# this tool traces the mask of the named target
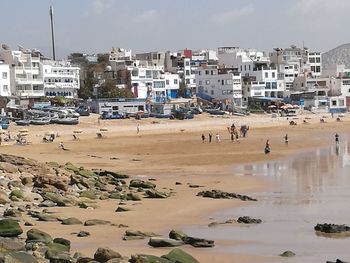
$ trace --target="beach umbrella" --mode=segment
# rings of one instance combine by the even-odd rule
[[[294,110],[295,109],[299,109],[300,108],[299,105],[293,105]]]
[[[30,134],[26,132],[22,132],[18,135],[21,137],[27,136]]]
[[[100,128],[101,133],[102,132],[104,132],[108,131],[108,128],[107,128],[103,127],[105,128]]]
[[[28,129],[22,129],[18,131],[21,133],[28,133]]]
[[[74,130],[73,133],[75,134],[79,134],[83,132],[82,130]]]
[[[286,105],[284,105],[279,108],[283,109],[287,109],[289,107]]]

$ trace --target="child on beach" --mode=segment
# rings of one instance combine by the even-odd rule
[[[216,137],[216,141],[218,144],[221,140],[220,141],[220,136],[217,132]]]
[[[270,147],[269,140],[266,141],[265,150],[265,154],[269,154],[271,150]]]
[[[201,136],[203,144],[205,141],[205,135],[203,134]]]

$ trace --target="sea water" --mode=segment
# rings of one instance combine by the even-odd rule
[[[241,216],[249,216],[255,218],[259,218],[263,220],[261,224],[245,226],[234,226],[226,225],[210,228],[201,227],[191,228],[190,234],[212,239],[243,241],[241,245],[216,247],[217,251],[264,256],[277,256],[286,250],[290,250],[296,253],[295,257],[288,259],[288,262],[297,262],[320,263],[328,260],[333,261],[338,258],[350,262],[350,237],[335,238],[320,236],[314,231],[314,226],[319,223],[350,224],[350,144],[343,140],[338,146],[335,145],[289,156],[283,160],[271,161],[264,163],[243,165],[235,169],[234,176],[253,176],[262,177],[275,182],[276,186],[270,191],[248,194],[251,196],[257,198],[259,202],[252,202],[242,207],[219,212],[211,216],[217,221],[224,221],[230,218],[237,218]],[[286,259],[281,258],[278,262],[285,262]]]

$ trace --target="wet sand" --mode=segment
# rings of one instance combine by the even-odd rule
[[[234,175],[233,169],[236,165],[247,163],[264,162],[285,157],[292,153],[299,153],[333,141],[332,133],[345,131],[350,127],[349,117],[344,118],[342,122],[335,122],[335,119],[327,119],[327,123],[319,123],[320,116],[311,116],[308,120],[309,124],[301,124],[301,116],[297,126],[290,126],[285,118],[272,119],[268,116],[232,117],[227,118],[200,116],[195,120],[177,121],[151,119],[104,121],[98,127],[96,115],[82,120],[78,127],[65,127],[52,125],[45,127],[28,127],[31,144],[26,146],[17,146],[11,145],[1,147],[2,152],[32,158],[43,162],[54,161],[61,163],[71,162],[85,167],[108,169],[143,178],[156,178],[157,187],[167,192],[174,191],[174,196],[164,200],[145,200],[127,205],[132,211],[124,213],[115,213],[118,204],[117,200],[100,201],[96,210],[87,210],[76,208],[54,208],[48,209],[66,217],[74,216],[81,220],[96,218],[108,220],[117,224],[127,224],[131,230],[151,231],[164,235],[174,228],[184,228],[192,226],[205,226],[211,222],[209,215],[217,211],[250,204],[246,202],[231,200],[212,200],[195,196],[198,192],[207,189],[218,189],[226,191],[247,194],[274,188],[273,181],[248,175]],[[169,249],[155,249],[147,247],[147,240],[126,242],[121,239],[125,229],[111,226],[86,227],[62,226],[57,223],[46,223],[37,222],[37,227],[53,235],[71,239],[73,251],[80,251],[91,257],[97,247],[108,246],[126,255],[133,253],[165,254]],[[214,249],[202,249],[184,248],[202,262],[260,262],[276,260],[273,256],[255,256],[244,253],[234,255],[223,251],[227,248],[246,242],[237,237],[234,241],[215,240],[217,245]],[[236,125],[247,124],[251,127],[247,138],[241,138],[240,143],[230,142],[227,128],[234,121]],[[222,142],[202,143],[200,134],[209,132],[220,133]],[[42,136],[47,131],[59,132],[60,137],[53,143],[40,143]],[[86,238],[78,238],[70,233],[85,230],[91,232],[91,236]],[[268,156],[263,153],[266,139],[270,139],[272,151]],[[108,131],[103,133],[103,139],[96,139],[96,133],[102,127],[107,127]],[[73,140],[72,134],[75,129],[81,129],[80,140]],[[63,141],[68,151],[63,151],[58,148],[59,141]],[[289,136],[289,146],[285,145],[283,137],[287,132]],[[187,184],[196,184],[204,187],[190,188]],[[10,127],[12,134],[22,127]],[[140,133],[136,134],[136,124],[140,123]],[[183,185],[174,185],[180,181]]]

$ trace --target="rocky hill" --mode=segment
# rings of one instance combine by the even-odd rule
[[[323,67],[328,68],[335,67],[335,65],[340,64],[345,64],[346,66],[350,66],[350,43],[348,43],[339,46],[327,52],[322,54]]]

